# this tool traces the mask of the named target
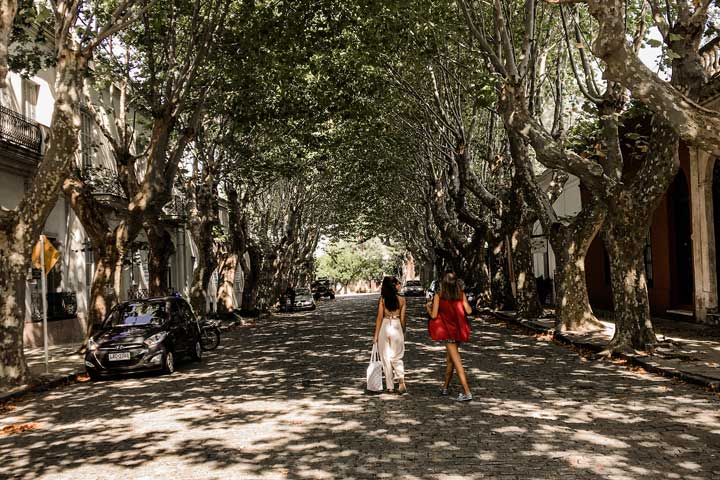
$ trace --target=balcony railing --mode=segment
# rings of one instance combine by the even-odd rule
[[[24,116],[14,111],[3,106],[0,106],[0,139],[11,144],[30,150],[35,153],[41,154],[42,138],[40,125]]]
[[[701,57],[701,61],[708,77],[709,78],[713,78],[720,73],[720,37],[716,37],[701,47],[699,53]]]
[[[108,168],[103,166],[96,165],[94,166],[84,166],[81,172],[81,176],[91,190],[94,195],[109,195],[121,198],[125,198],[125,194],[120,183],[117,172]]]
[[[172,196],[171,201],[166,204],[162,209],[166,219],[180,220],[185,219],[187,212],[187,205],[185,200],[181,197],[176,194]]]

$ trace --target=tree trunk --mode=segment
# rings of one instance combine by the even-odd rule
[[[193,281],[190,290],[190,298],[193,309],[198,314],[206,314],[208,288],[212,275],[216,268],[216,264],[212,250],[207,251],[206,246],[201,244],[198,249],[197,267],[193,273]]]
[[[95,262],[95,272],[90,291],[89,314],[86,338],[94,333],[96,326],[101,324],[112,307],[118,300],[118,289],[119,285],[117,285],[122,267],[122,256],[116,246],[109,244],[101,251],[96,253],[98,256]]]
[[[636,225],[624,222],[622,218],[623,212],[615,212],[609,215],[604,237],[604,241],[610,260],[610,269],[614,308],[615,334],[610,345],[613,350],[621,350],[629,347],[636,350],[645,351],[657,342],[651,319],[643,252],[647,231],[645,224]]]
[[[476,290],[477,306],[480,308],[492,308],[493,297],[489,265],[484,261],[480,267],[479,273],[480,281],[477,285]]]
[[[492,260],[492,276],[491,281],[492,299],[491,308],[502,310],[510,310],[515,308],[516,304],[510,283],[510,275],[508,271],[509,264],[506,249],[506,243],[503,239],[495,238],[492,244],[491,256]]]
[[[471,251],[467,253],[467,263],[464,274],[466,281],[466,285],[473,290],[476,295],[477,303],[482,307],[490,307],[492,303],[492,294],[490,274],[486,258],[487,253],[487,249],[484,245],[486,241],[484,237],[473,243]]]
[[[17,297],[17,288],[24,280],[33,246],[37,241],[47,218],[56,203],[62,183],[72,167],[78,147],[78,127],[80,123],[77,101],[81,96],[83,77],[86,70],[87,58],[63,47],[56,66],[55,102],[48,148],[29,187],[15,211],[0,213],[0,339],[0,387],[14,386],[24,383],[27,378],[27,368],[23,352],[23,337],[24,321]]]
[[[604,327],[596,318],[589,303],[585,270],[585,260],[589,247],[603,224],[606,212],[605,206],[595,199],[587,204],[570,225],[557,227],[558,231],[551,233],[550,240],[555,255],[557,267],[555,276],[556,294],[556,317],[555,328],[559,331],[588,331]]]
[[[3,0],[0,4],[0,88],[6,88],[7,83],[6,78],[8,71],[8,52],[11,41],[10,36],[12,31],[14,19],[16,15],[18,5],[16,0]]]
[[[169,294],[168,276],[169,276],[169,260],[175,252],[175,247],[170,234],[164,227],[145,224],[145,228],[148,244],[149,295],[152,297],[163,296]]]
[[[218,311],[225,313],[233,312],[235,305],[233,301],[235,293],[235,281],[237,269],[240,268],[238,264],[239,260],[239,256],[235,252],[224,256],[218,267],[220,283],[218,287]]]
[[[258,303],[260,280],[263,260],[261,251],[255,245],[250,245],[247,252],[249,257],[249,262],[246,262],[245,259],[241,259],[244,276],[244,286],[242,296],[241,310],[243,314],[247,313],[256,313],[258,309]]]
[[[0,340],[0,387],[10,387],[20,385],[26,382],[28,373],[23,350],[24,318],[21,306],[23,301],[18,297],[26,269],[25,261],[27,257],[20,244],[13,242],[11,237],[0,229],[0,321]]]
[[[530,230],[529,226],[523,224],[512,233],[511,244],[513,262],[513,266],[515,275],[516,297],[518,304],[518,314],[524,318],[536,318],[543,313],[543,309],[539,301],[534,273],[534,266],[531,245]]]

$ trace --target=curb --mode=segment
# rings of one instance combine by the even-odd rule
[[[21,386],[6,392],[0,392],[0,403],[20,398],[29,394],[47,391],[62,386],[77,382],[79,376],[84,375],[84,370],[71,373],[56,377],[49,378],[37,377],[33,379],[31,383]]]
[[[630,365],[642,368],[649,372],[668,378],[675,379],[679,379],[688,383],[704,387],[714,392],[720,391],[720,380],[702,375],[689,373],[670,367],[666,367],[632,354],[618,352],[613,354],[614,357],[627,361]],[[603,352],[604,346],[593,343],[575,341],[567,336],[557,332],[552,328],[548,328],[532,320],[520,319],[502,312],[490,312],[494,317],[500,320],[508,322],[536,333],[551,334],[554,339],[563,344],[567,345],[571,345],[589,350],[595,353]]]

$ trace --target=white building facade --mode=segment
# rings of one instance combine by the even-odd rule
[[[0,99],[0,206],[10,210],[18,206],[41,160],[53,113],[55,74],[54,69],[47,69],[30,78],[24,78],[14,72],[8,73],[8,87],[3,90]],[[87,327],[89,296],[95,265],[92,251],[82,224],[60,194],[57,203],[44,224],[43,233],[60,253],[60,259],[47,275],[48,323],[48,337],[51,345],[77,342],[83,339]],[[170,259],[168,285],[173,289],[187,296],[191,284],[197,249],[184,223],[182,205],[178,205],[165,221],[174,243],[175,253]],[[84,110],[81,116],[80,149],[77,155],[77,167],[109,172],[110,176],[116,171],[115,164],[109,144],[97,127],[91,114]],[[31,268],[28,258],[28,274],[19,296],[24,299],[25,330],[24,339],[27,346],[42,345],[42,298],[40,290],[40,272]],[[139,248],[127,261],[123,270],[120,300],[126,299],[131,288],[146,290],[148,284],[147,251]],[[208,301],[212,307],[217,280],[214,274]],[[120,192],[97,191],[99,195],[112,201],[112,197]],[[106,117],[106,126],[113,132],[115,122]],[[223,214],[220,218],[227,227],[227,215]],[[242,277],[236,284],[236,289],[242,289]],[[235,301],[240,298],[240,292],[235,291]],[[112,217],[111,208],[107,214]]]

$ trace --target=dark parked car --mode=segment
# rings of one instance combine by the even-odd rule
[[[417,296],[421,297],[425,296],[425,291],[420,281],[418,280],[408,280],[405,284],[400,293],[404,296]]]
[[[335,292],[331,285],[331,281],[326,278],[321,278],[314,281],[311,285],[311,289],[314,299],[318,300],[322,298],[326,298],[335,299]]]
[[[308,288],[298,288],[296,291],[294,304],[292,308],[296,311],[303,310],[314,310],[316,306],[313,296],[311,292]]]
[[[177,359],[184,355],[190,356],[193,360],[200,361],[202,357],[202,352],[198,322],[189,304],[181,297],[166,297],[128,301],[118,305],[109,313],[99,331],[88,340],[85,358],[86,369],[91,379],[96,379],[104,375],[150,370],[161,370],[169,374],[174,372]]]

